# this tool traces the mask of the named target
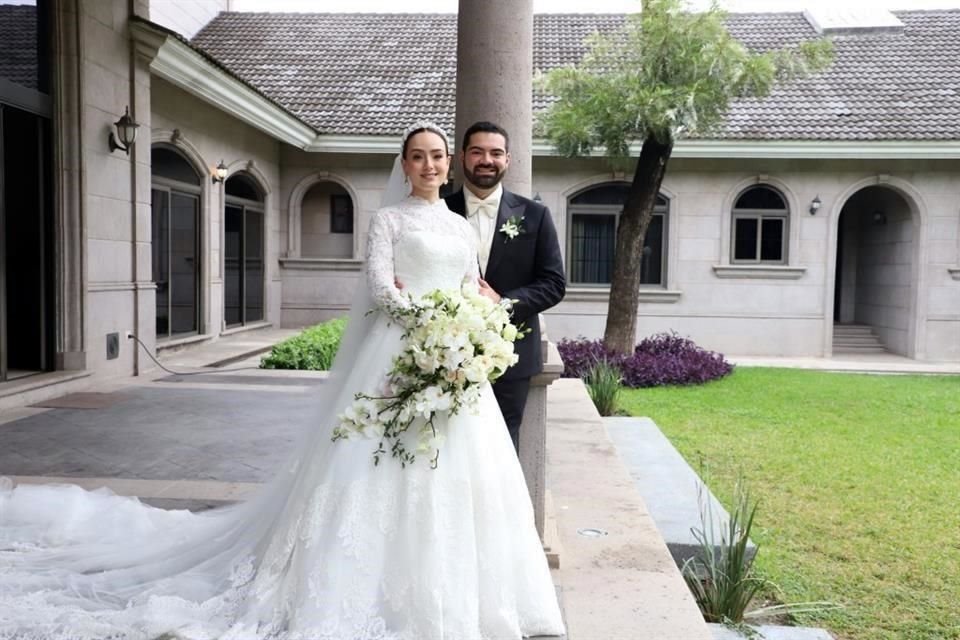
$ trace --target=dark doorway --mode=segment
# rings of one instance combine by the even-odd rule
[[[263,319],[264,279],[264,218],[263,197],[253,180],[246,175],[238,174],[227,180],[225,187],[225,210],[224,215],[225,235],[224,258],[225,263],[224,284],[224,318],[226,327],[240,326]]]
[[[847,199],[838,218],[834,289],[834,303],[833,354],[887,352],[914,358],[913,330],[915,319],[913,302],[916,287],[914,266],[917,229],[912,208],[902,194],[889,187],[872,184],[861,189]]]
[[[158,340],[200,333],[201,312],[201,243],[200,204],[202,192],[200,176],[180,153],[172,148],[156,145],[152,150],[152,274],[156,287],[156,335]]]
[[[50,144],[52,107],[49,92],[47,4],[0,4],[0,21],[5,35],[0,41],[0,381],[52,369],[55,349],[52,320],[54,311],[53,260],[53,226],[51,204]]]

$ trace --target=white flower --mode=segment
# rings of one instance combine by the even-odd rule
[[[413,358],[416,365],[420,370],[426,373],[432,373],[441,365],[434,351],[424,351],[418,350],[413,352]]]
[[[503,223],[500,228],[499,231],[507,236],[509,240],[512,240],[524,232],[523,223],[525,219],[522,215],[522,217],[512,216]]]
[[[466,373],[461,369],[447,369],[443,374],[444,380],[450,383],[463,385],[461,384],[466,381]]]

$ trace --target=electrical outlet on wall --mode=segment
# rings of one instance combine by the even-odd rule
[[[119,333],[117,332],[106,334],[106,358],[109,360],[118,358],[120,349],[119,342]]]

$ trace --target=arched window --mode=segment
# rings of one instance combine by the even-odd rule
[[[354,204],[348,192],[339,184],[329,181],[321,181],[310,188],[303,198],[301,208],[301,256],[306,257],[337,258],[352,258],[354,243]]]
[[[156,284],[156,333],[158,339],[197,333],[200,331],[201,249],[200,212],[201,178],[182,154],[170,147],[158,145],[152,148],[152,267],[153,279]]]
[[[776,190],[767,185],[757,185],[747,189],[736,199],[732,213],[733,218],[731,247],[732,251],[731,262],[736,263],[752,263],[783,264],[787,263],[788,231],[789,213],[785,198]]]
[[[609,284],[612,278],[617,224],[630,188],[629,183],[607,183],[594,186],[580,192],[569,199],[567,207],[570,221],[568,263],[569,277],[571,284]],[[641,285],[666,287],[666,246],[669,202],[662,196],[658,196],[653,215],[645,237],[641,270]]]
[[[224,228],[224,320],[226,326],[238,326],[262,320],[264,316],[264,198],[259,187],[251,177],[243,173],[232,175],[225,183]]]

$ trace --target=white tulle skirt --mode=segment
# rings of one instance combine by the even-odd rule
[[[25,486],[0,488],[0,639],[130,638],[372,640],[399,638],[413,640],[519,639],[523,636],[563,634],[563,626],[552,581],[536,531],[523,476],[492,391],[485,388],[477,411],[438,421],[446,436],[436,470],[425,457],[404,468],[388,457],[373,465],[374,440],[329,441],[335,417],[359,390],[370,390],[383,375],[399,345],[399,331],[379,318],[364,329],[361,341],[338,358],[337,372],[320,391],[322,420],[297,448],[299,452],[268,486],[249,502],[200,513],[157,509],[103,490],[90,492],[71,486]]]

